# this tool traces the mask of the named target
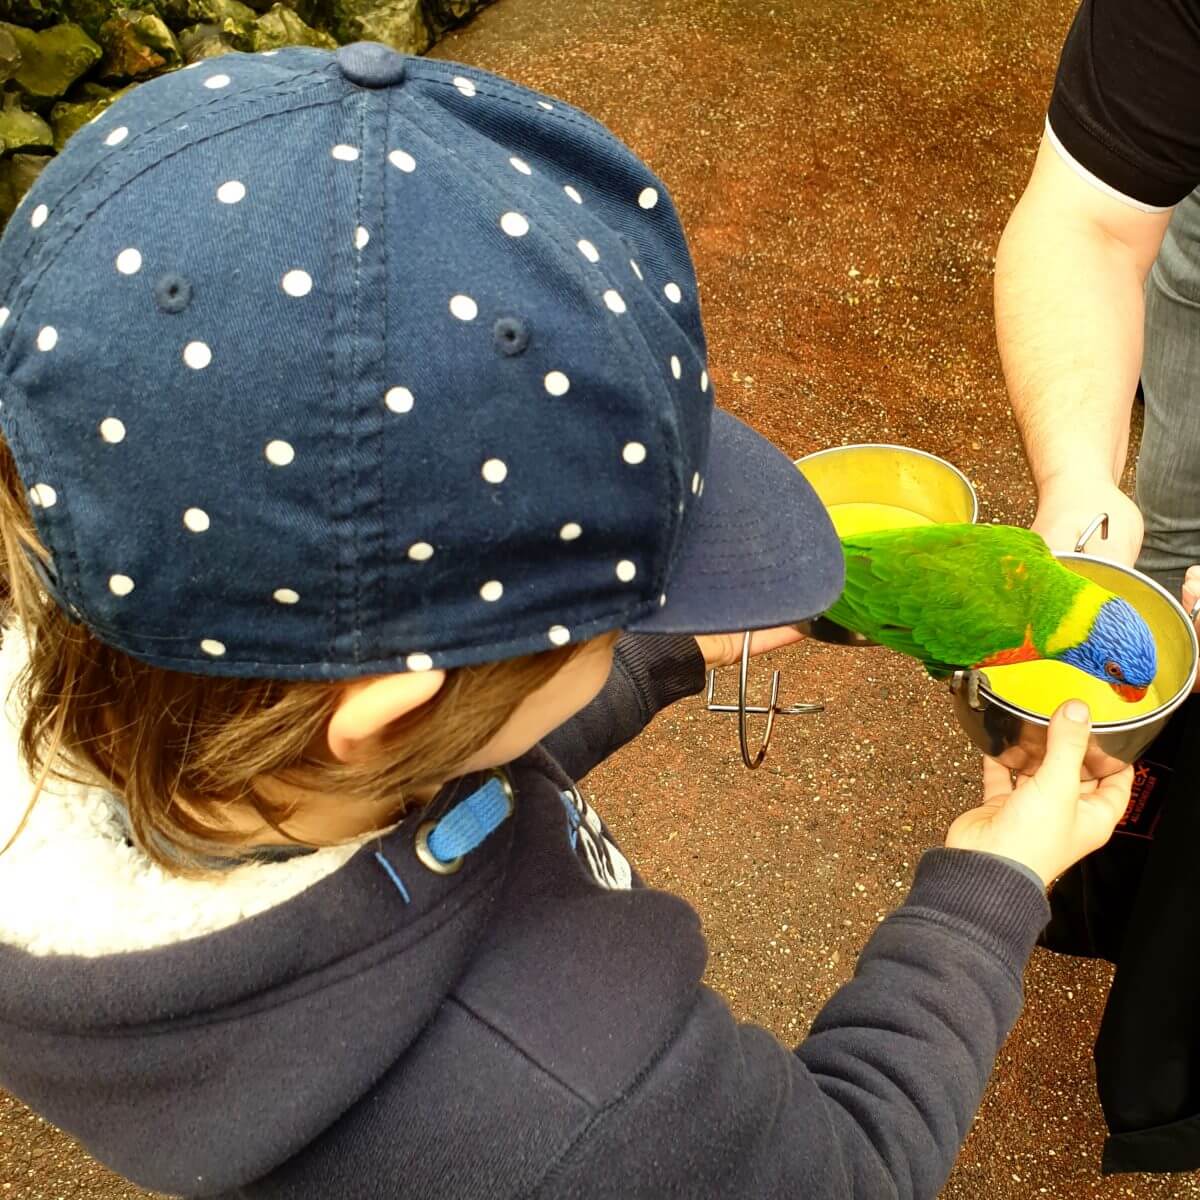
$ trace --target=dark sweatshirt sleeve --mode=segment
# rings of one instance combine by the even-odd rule
[[[625,635],[617,642],[612,671],[603,689],[590,704],[545,738],[542,744],[573,780],[580,781],[593,768],[642,731],[659,711],[675,701],[704,689],[705,664],[695,639],[689,636],[655,636]]]
[[[543,1182],[538,1199],[644,1197],[842,1200],[932,1200],[942,1188],[983,1095],[996,1055],[1020,1011],[1022,969],[1049,914],[1044,892],[1032,879],[995,857],[943,848],[924,855],[906,903],[879,926],[861,956],[854,978],[833,995],[794,1054],[763,1029],[736,1023],[717,995],[704,987],[683,1026],[625,1095],[607,1106]]]

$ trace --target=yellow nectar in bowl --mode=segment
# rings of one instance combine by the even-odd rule
[[[891,504],[868,502],[848,502],[829,505],[828,512],[838,537],[849,537],[866,532],[933,524],[930,518],[912,510]]]
[[[1122,699],[1109,684],[1065,663],[1048,660],[984,668],[990,690],[998,697],[1029,712],[1048,717],[1068,699],[1080,699],[1088,703],[1094,723],[1111,723],[1136,719],[1156,710],[1164,702],[1153,682],[1141,700],[1132,702]]]

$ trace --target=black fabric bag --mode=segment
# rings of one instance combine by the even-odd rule
[[[1109,1130],[1102,1161],[1103,1173],[1186,1171],[1200,1169],[1200,695],[1184,704],[1139,762],[1131,807],[1111,842],[1064,875],[1051,890],[1052,919],[1041,940],[1052,951],[1110,960],[1117,968],[1095,1048],[1099,1096]]]

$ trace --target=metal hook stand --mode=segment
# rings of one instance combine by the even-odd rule
[[[741,755],[747,769],[754,770],[760,767],[765,758],[772,738],[776,716],[794,716],[824,711],[824,705],[802,703],[780,708],[778,702],[781,675],[779,670],[773,670],[768,706],[751,706],[746,704],[746,698],[751,639],[751,633],[746,633],[744,637],[740,666],[738,703],[734,706],[714,703],[716,680],[715,669],[708,672],[706,703],[707,711],[717,713],[737,713],[739,718],[738,726]],[[749,714],[767,716],[766,724],[759,747],[752,758],[750,753],[747,720]]]
[[[1099,528],[1102,540],[1108,539],[1109,525],[1109,515],[1105,513],[1100,513],[1091,521],[1081,534],[1075,545],[1075,553],[1085,553],[1086,544]]]

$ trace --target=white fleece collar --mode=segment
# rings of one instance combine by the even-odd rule
[[[362,843],[323,849],[312,854],[276,863],[247,863],[212,878],[186,879],[172,876],[126,842],[104,790],[52,781],[38,798],[25,829],[0,861],[0,942],[40,955],[75,955],[92,957],[164,946],[223,929],[287,901],[344,865]],[[27,657],[27,642],[21,633],[9,627],[0,643],[0,790],[0,847],[5,843],[27,807],[33,784],[17,747],[18,714],[9,692]]]

